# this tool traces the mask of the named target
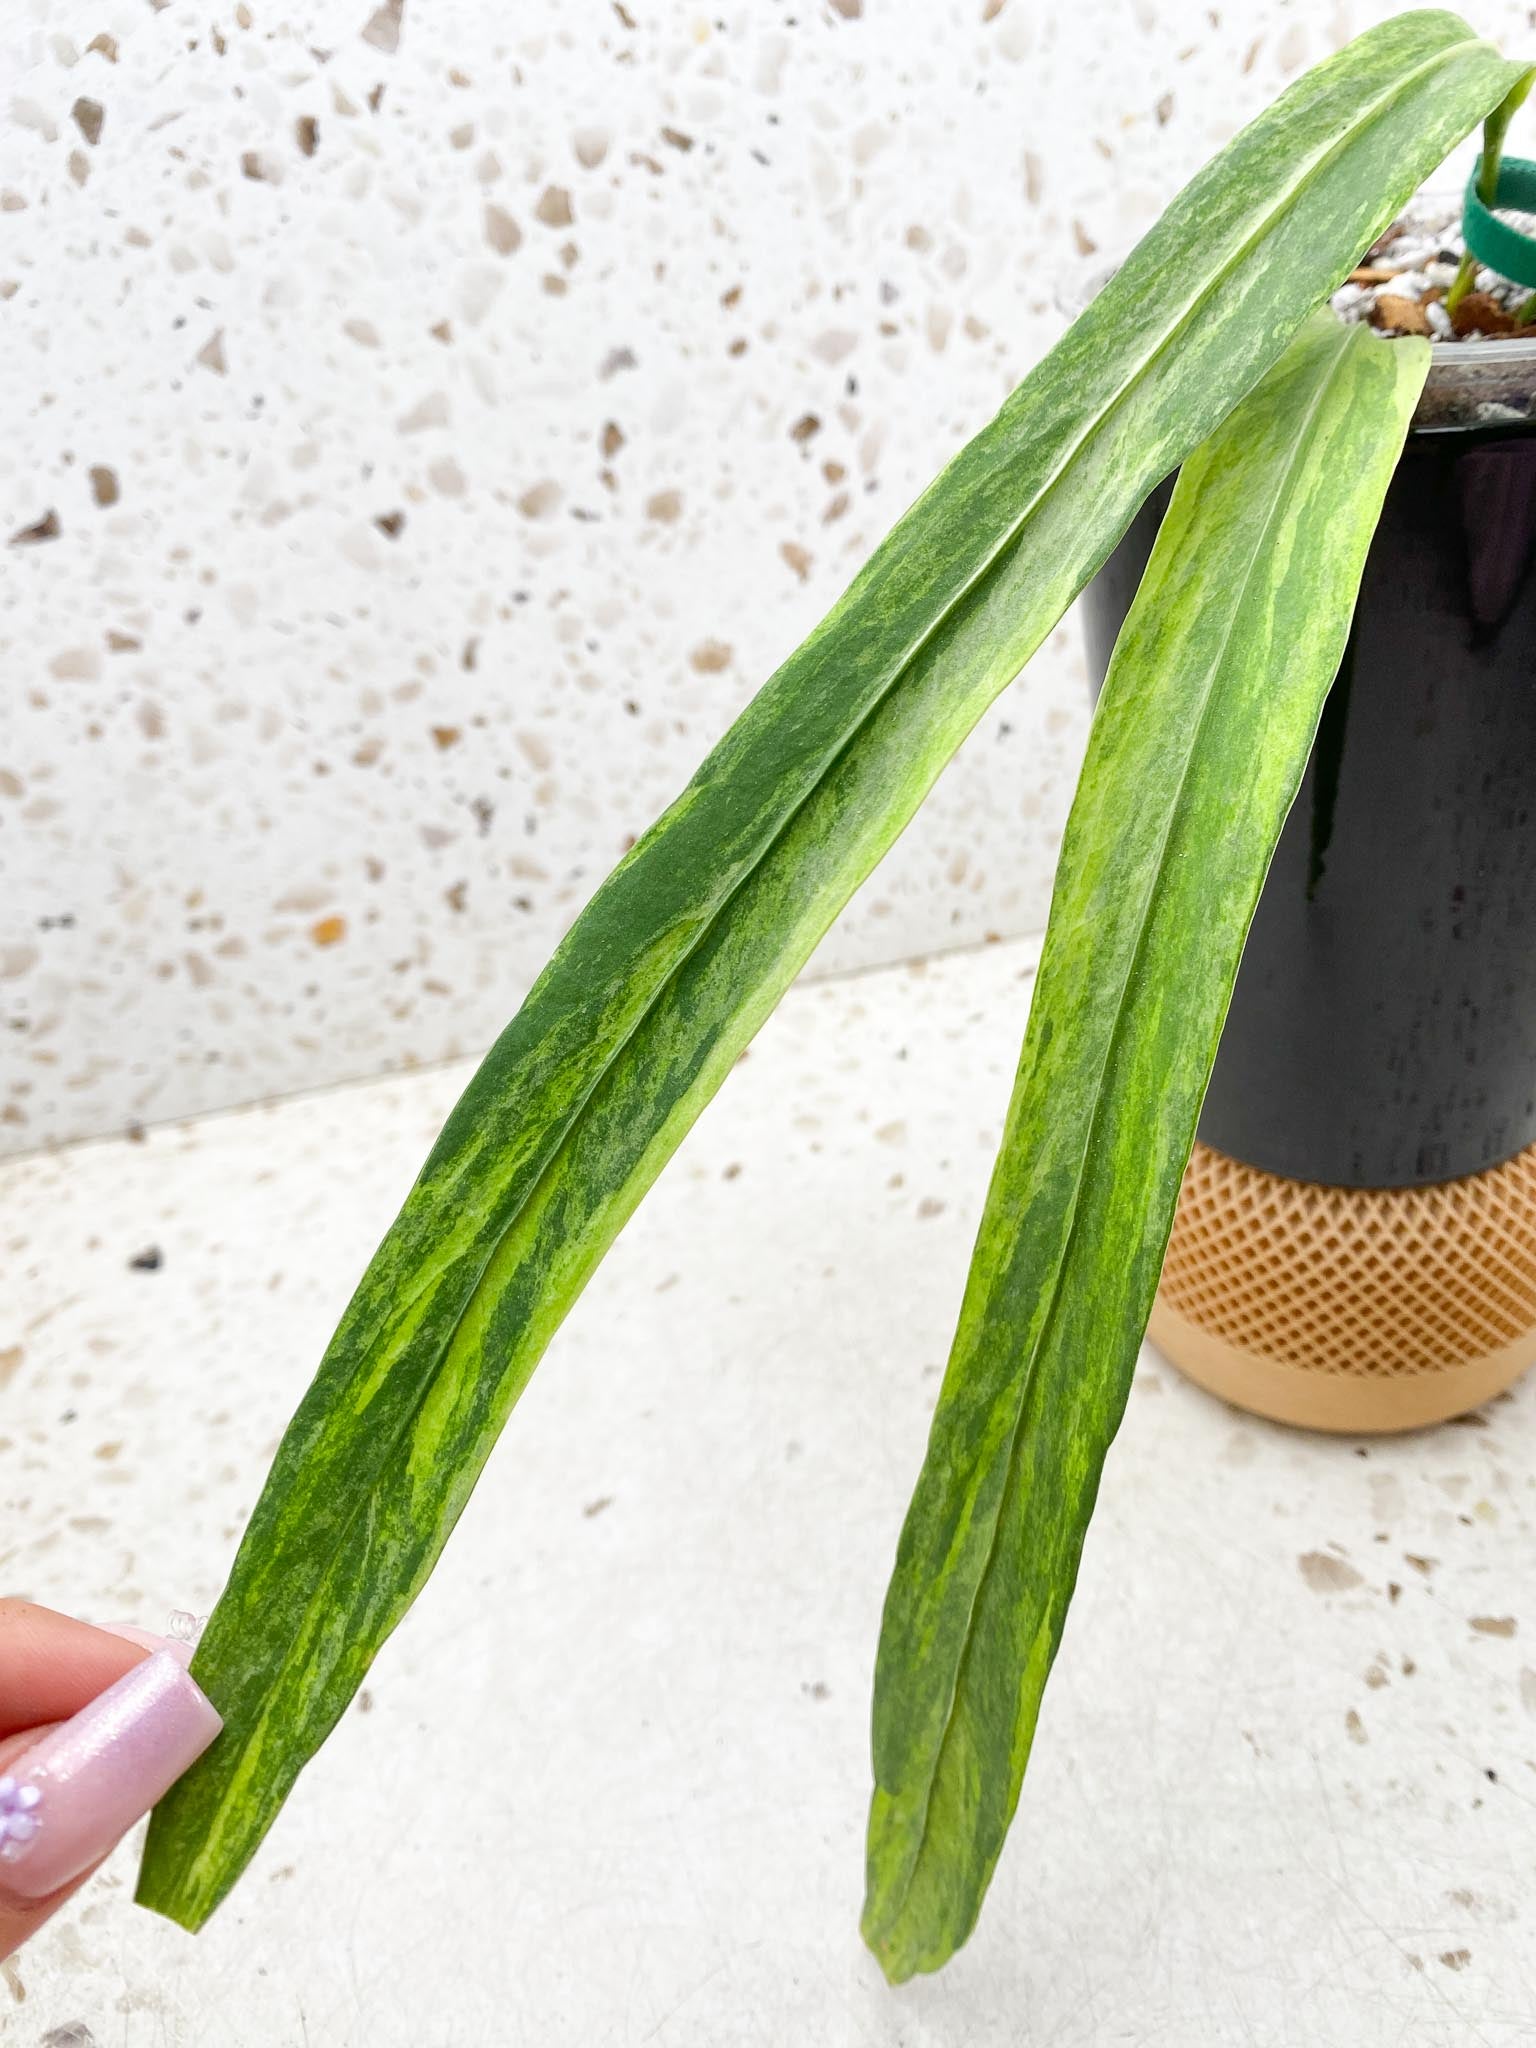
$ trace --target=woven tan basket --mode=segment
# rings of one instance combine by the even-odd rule
[[[1272,1177],[1197,1143],[1186,1174],[1148,1335],[1186,1376],[1235,1405],[1290,1424],[1351,1434],[1422,1427],[1468,1411],[1509,1387],[1536,1358],[1536,1145],[1482,1174],[1419,1188],[1357,1191]]]

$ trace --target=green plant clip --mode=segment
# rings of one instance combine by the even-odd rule
[[[1500,164],[1491,205],[1477,191],[1483,163],[1480,156],[1465,190],[1462,220],[1466,248],[1481,264],[1514,282],[1536,288],[1536,238],[1499,218],[1492,207],[1502,207],[1536,215],[1536,160],[1505,157]]]

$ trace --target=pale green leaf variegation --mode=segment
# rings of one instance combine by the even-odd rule
[[[1428,343],[1388,343],[1323,313],[1310,322],[1273,371],[1183,467],[1146,573],[1115,649],[1066,833],[1020,1067],[928,1450],[899,1546],[877,1663],[865,1937],[893,1979],[940,1966],[970,1932],[1017,1801],[1042,1691],[1057,1647],[1105,1454],[1123,1410],[1244,940],[1345,644],[1365,555],[1429,360]]]
[[[1290,337],[1444,152],[1506,93],[1518,72],[1452,14],[1401,16],[1302,78],[1190,184],[1087,313],[902,519],[827,618],[766,685],[675,803],[599,890],[468,1088],[363,1280],[282,1443],[193,1668],[225,1717],[224,1735],[161,1805],[151,1828],[139,1898],[196,1927],[229,1888],[431,1569],[493,1442],[550,1336],[625,1219],[837,912],[905,824],[953,750],[1099,564],[1147,490],[1187,455],[1277,358]]]

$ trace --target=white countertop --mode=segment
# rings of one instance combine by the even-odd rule
[[[130,1905],[134,1847],[3,1972],[0,2031],[20,2048],[397,2048],[640,2048],[1168,2044],[1168,2048],[1499,2048],[1536,2039],[1536,1626],[1524,1602],[1535,1567],[1536,1402],[1526,1386],[1469,1425],[1382,1444],[1316,1440],[1244,1419],[1189,1388],[1148,1352],[1114,1453],[1016,1825],[976,1938],[943,1976],[890,1992],[858,1941],[870,1673],[882,1594],[951,1327],[1028,999],[1032,948],[1002,947],[794,992],[663,1179],[550,1349],[432,1582],[228,1904],[196,1940]],[[275,1441],[358,1274],[468,1071],[462,1068],[331,1093],[0,1168],[0,1585],[89,1617],[156,1623],[211,1604]]]

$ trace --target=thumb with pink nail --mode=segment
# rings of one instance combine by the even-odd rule
[[[116,1844],[206,1748],[221,1729],[221,1718],[187,1673],[188,1646],[127,1625],[93,1626],[23,1600],[0,1598],[0,1960],[20,1945],[78,1888]]]

